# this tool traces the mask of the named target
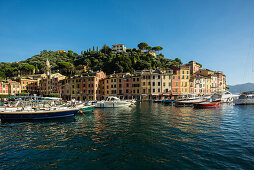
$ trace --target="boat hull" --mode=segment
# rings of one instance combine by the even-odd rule
[[[193,104],[194,106],[194,108],[212,108],[219,107],[220,106],[220,102],[207,102],[205,103],[197,103]]]
[[[175,101],[176,106],[192,106],[193,104],[200,103],[206,101],[203,99],[196,99],[194,100],[187,100]]]
[[[3,120],[24,120],[41,119],[52,119],[61,118],[72,117],[79,111],[75,109],[76,110],[72,110],[56,111],[49,111],[27,112],[4,112],[0,113],[0,119]]]
[[[124,107],[128,107],[132,105],[132,103],[112,103],[104,102],[106,103],[101,103],[97,102],[95,107],[98,108],[113,108]]]
[[[251,99],[235,99],[234,102],[235,105],[254,105],[254,99],[253,98]]]
[[[79,110],[83,112],[81,113],[90,113],[94,110],[95,106],[87,106],[82,108]]]

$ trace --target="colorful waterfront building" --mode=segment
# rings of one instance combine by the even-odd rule
[[[9,86],[7,82],[1,81],[0,84],[0,95],[8,95],[9,93]]]
[[[180,65],[180,86],[181,94],[185,94],[190,92],[189,89],[190,85],[189,87],[190,73],[190,66],[186,65],[182,65],[181,67]]]
[[[226,91],[226,79],[225,74],[221,73],[223,72],[218,71],[216,72],[215,73],[216,77],[217,75],[217,91]]]
[[[172,84],[171,82],[172,88],[171,86],[172,90],[172,96],[175,98],[179,95],[181,94],[181,83],[180,72],[180,68],[175,66],[172,66],[171,68],[173,71],[172,80]]]
[[[65,99],[69,100],[72,99],[88,101],[91,100],[97,100],[97,95],[99,100],[101,95],[101,91],[99,87],[100,83],[100,80],[105,78],[106,76],[104,72],[103,71],[99,71],[95,72],[92,71],[84,73],[83,74],[74,76],[66,79],[61,83],[61,96]]]
[[[103,86],[100,88],[105,89],[101,92],[103,93],[103,98],[105,99],[110,96],[115,96],[121,98],[119,99],[123,99],[131,93],[128,90],[126,95],[126,93],[125,84],[127,75],[128,76],[130,76],[130,73],[115,73],[106,77],[106,78],[100,81],[104,83],[99,83]],[[129,87],[129,84],[128,85]]]
[[[11,95],[15,95],[21,93],[21,84],[18,82],[10,80],[6,80],[8,81],[8,86],[9,90],[8,88],[8,94]]]

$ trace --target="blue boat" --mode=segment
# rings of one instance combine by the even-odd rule
[[[23,120],[48,119],[64,118],[68,117],[72,117],[80,110],[78,109],[64,109],[66,110],[62,110],[56,111],[58,110],[50,111],[22,111],[4,112],[0,112],[0,119],[3,120]]]
[[[175,102],[176,101],[172,100],[165,99],[163,102],[166,104],[171,104]]]

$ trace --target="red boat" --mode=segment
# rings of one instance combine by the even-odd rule
[[[195,103],[194,105],[194,108],[212,108],[219,107],[220,106],[220,102],[203,102],[199,103]]]

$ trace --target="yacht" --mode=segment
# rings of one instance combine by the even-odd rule
[[[95,103],[95,107],[98,108],[113,108],[122,107],[126,107],[130,106],[134,104],[134,102],[125,100],[121,100],[117,97],[113,96],[110,96],[104,101],[105,100],[101,101],[97,101],[99,102]]]
[[[234,104],[239,105],[253,105],[254,103],[254,91],[248,91],[250,92],[245,92],[241,93],[238,99],[234,99]]]
[[[212,96],[212,100],[215,101],[220,101],[222,103],[232,103],[235,96],[231,93],[228,91],[221,91],[223,92],[218,92],[213,95]]]

